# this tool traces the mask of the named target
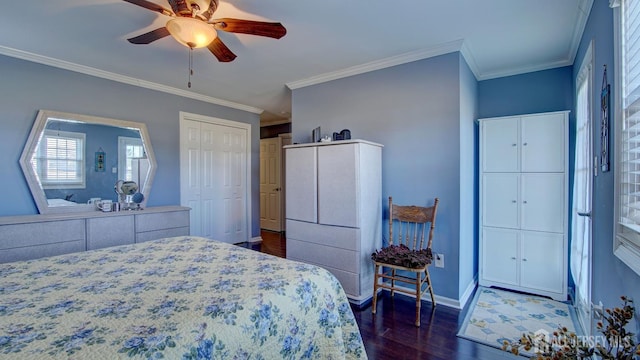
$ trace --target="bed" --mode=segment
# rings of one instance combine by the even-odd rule
[[[0,265],[0,358],[23,359],[117,359],[363,359],[367,358],[358,328],[344,291],[333,275],[321,268],[198,237],[174,237],[149,242]]]

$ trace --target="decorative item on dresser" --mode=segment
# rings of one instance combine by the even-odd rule
[[[381,243],[382,200],[381,195],[381,157],[382,145],[362,140],[348,140],[335,142],[302,144],[285,146],[287,195],[286,202],[287,258],[322,266],[332,272],[339,280],[352,303],[360,305],[372,297],[373,273],[370,255]]]
[[[505,117],[480,119],[480,218],[479,283],[483,286],[495,286],[543,295],[562,301],[567,298],[568,255],[568,111]]]

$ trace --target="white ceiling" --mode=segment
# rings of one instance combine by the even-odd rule
[[[371,70],[460,50],[479,80],[563,66],[571,65],[593,0],[323,0],[223,0],[214,16],[280,22],[287,28],[288,34],[279,40],[248,35],[219,32],[220,39],[238,56],[232,63],[219,63],[206,48],[194,50],[192,88],[188,89],[188,49],[169,37],[147,45],[131,45],[126,39],[163,26],[167,17],[120,0],[22,0],[0,13],[0,53],[73,70],[184,95],[260,113],[263,109],[274,115],[287,117],[291,110],[290,89]],[[168,7],[166,0],[149,0]]]

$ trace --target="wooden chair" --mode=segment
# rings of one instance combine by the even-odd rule
[[[430,292],[432,306],[436,306],[432,285],[428,268],[432,262],[433,255],[431,250],[436,216],[439,199],[435,198],[434,205],[430,207],[408,206],[393,205],[392,197],[389,197],[389,245],[371,255],[375,265],[372,313],[376,314],[377,293],[380,288],[389,289],[392,297],[396,291],[416,296],[416,311],[415,326],[420,327],[420,320],[421,298],[426,291]],[[396,285],[396,282],[413,285],[413,289]],[[425,231],[430,222],[427,242],[425,242]],[[394,225],[398,235],[394,238]],[[414,273],[415,276],[407,276],[407,272]]]

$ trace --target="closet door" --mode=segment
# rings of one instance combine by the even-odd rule
[[[215,119],[210,122],[204,117],[205,122],[181,118],[180,129],[180,183],[181,205],[191,207],[191,215],[190,234],[214,239],[229,243],[235,243],[248,241],[250,234],[249,226],[250,220],[248,197],[248,176],[247,178],[249,128],[245,128],[244,124]]]

